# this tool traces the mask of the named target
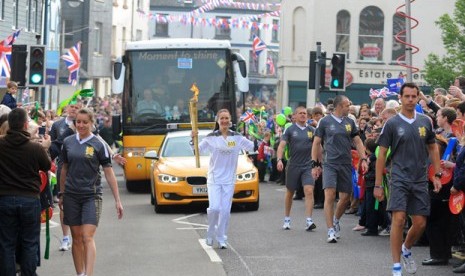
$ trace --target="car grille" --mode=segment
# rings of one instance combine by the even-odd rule
[[[207,184],[207,180],[206,177],[200,177],[194,176],[196,177],[187,177],[187,183],[191,185],[205,185]]]

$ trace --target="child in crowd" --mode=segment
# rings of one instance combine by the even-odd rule
[[[257,164],[258,171],[259,175],[259,180],[260,182],[264,182],[267,168],[271,168],[271,158],[273,155],[273,149],[270,143],[271,135],[272,134],[268,131],[264,132],[264,137],[258,149]]]
[[[365,199],[363,203],[365,208],[366,220],[365,226],[367,230],[361,234],[364,236],[378,236],[378,223],[383,217],[379,209],[379,205],[377,209],[375,205],[375,198],[373,194],[375,184],[376,162],[376,157],[375,153],[377,145],[374,138],[367,138],[365,142],[365,146],[368,159],[368,169],[364,176],[365,180]]]

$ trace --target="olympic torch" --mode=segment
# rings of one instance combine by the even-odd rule
[[[198,137],[198,112],[197,105],[198,99],[199,89],[196,84],[197,83],[193,83],[190,89],[193,93],[193,97],[190,99],[189,106],[189,110],[191,122],[192,131],[196,133],[196,134],[193,138],[194,147],[194,151],[196,163],[196,168],[200,168],[199,144]]]

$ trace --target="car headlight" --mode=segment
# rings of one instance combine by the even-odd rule
[[[246,172],[241,174],[237,174],[236,178],[238,182],[239,181],[249,181],[255,178],[255,172],[253,171],[248,171],[250,172]]]
[[[186,179],[183,177],[179,177],[171,175],[165,174],[159,174],[158,177],[159,181],[165,183],[176,183],[180,181],[184,181]]]

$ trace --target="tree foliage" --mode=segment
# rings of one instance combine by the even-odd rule
[[[455,9],[452,17],[448,14],[443,15],[435,22],[442,31],[442,40],[447,53],[441,57],[433,53],[429,55],[425,61],[425,79],[431,86],[447,88],[454,80],[456,76],[465,76],[465,0],[457,0],[455,4]]]

